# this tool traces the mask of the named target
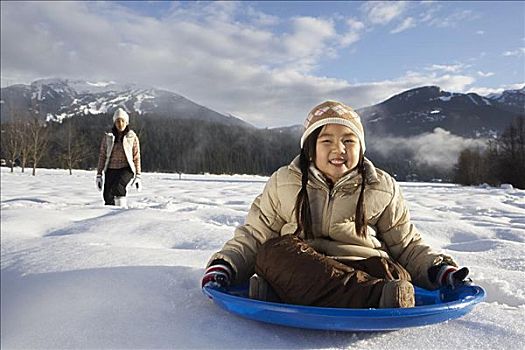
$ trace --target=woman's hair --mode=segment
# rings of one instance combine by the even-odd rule
[[[297,196],[295,205],[296,213],[297,228],[294,234],[297,235],[303,232],[305,239],[313,238],[311,211],[307,189],[310,163],[316,158],[316,145],[317,139],[322,129],[322,126],[311,133],[305,141],[302,149],[300,155],[301,184],[301,188]],[[355,226],[356,232],[359,237],[366,237],[367,231],[367,222],[365,212],[364,191],[366,180],[366,170],[364,161],[364,157],[361,150],[360,155],[360,159],[357,167],[362,177],[360,193],[358,198],[356,210]]]

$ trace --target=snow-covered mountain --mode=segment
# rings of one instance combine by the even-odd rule
[[[357,110],[365,123],[367,134],[372,137],[379,136],[414,136],[433,131],[437,126],[456,135],[467,137],[485,137],[500,133],[511,123],[512,119],[518,116],[525,116],[525,87],[518,90],[507,90],[499,94],[492,94],[484,97],[474,93],[469,94],[446,92],[435,86],[427,86],[409,90],[396,95],[378,104]],[[303,130],[303,125],[293,125],[293,126],[275,129],[281,132],[285,131],[300,136]]]
[[[151,87],[139,86],[135,84],[120,84],[113,82],[93,82],[78,80],[56,79],[44,79],[35,81],[29,85],[14,85],[1,89],[1,121],[11,120],[15,114],[23,118],[36,114],[43,120],[61,121],[62,119],[74,116],[92,114],[111,113],[119,106],[123,106],[130,112],[142,115],[148,114],[171,118],[204,120],[241,126],[251,126],[251,125],[235,117],[224,115],[189,100],[182,96],[172,92]]]
[[[454,134],[466,137],[472,137],[489,136],[500,133],[512,122],[513,118],[520,116],[525,116],[525,98],[524,89],[506,91],[500,95],[491,97],[484,97],[474,93],[463,94],[444,91],[437,86],[427,86],[406,91],[394,96],[379,104],[357,110],[364,120],[367,130],[374,135],[411,136],[427,132],[431,132],[437,127],[450,131]]]
[[[495,101],[501,105],[505,109],[523,114],[525,114],[525,86],[520,89],[514,90],[506,90],[501,93],[497,94],[491,94],[486,96],[493,101]]]
[[[170,118],[204,120],[227,124],[252,127],[250,124],[232,115],[224,115],[197,104],[173,92],[134,84],[121,84],[110,81],[104,82],[94,82],[79,80],[55,79],[42,79],[27,85],[14,85],[1,89],[1,121],[8,121],[17,115],[23,118],[36,114],[43,120],[59,121],[69,117],[90,114],[111,113],[119,106],[124,106],[128,111],[142,115],[154,115]],[[464,94],[444,91],[436,86],[427,86],[409,90],[396,95],[378,104],[358,110],[363,118],[368,132],[373,135],[413,136],[432,131],[438,127],[464,137],[484,137],[501,133],[516,116],[525,116],[525,87],[518,90],[507,90],[499,94],[483,96],[473,93]],[[293,126],[289,128],[280,128],[280,132],[291,132],[298,135],[302,133],[302,126]]]

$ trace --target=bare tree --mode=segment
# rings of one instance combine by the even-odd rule
[[[33,120],[29,122],[28,127],[31,147],[30,154],[30,158],[33,164],[33,170],[32,175],[35,176],[36,174],[36,168],[40,160],[45,153],[47,147],[48,141],[48,130],[45,124],[41,125],[38,119],[34,118]]]
[[[11,172],[14,172],[14,165],[17,158],[20,154],[21,149],[22,137],[20,129],[20,123],[12,121],[13,122],[4,123],[1,131],[2,133],[1,144],[2,148],[2,152],[6,157],[10,165]]]
[[[72,175],[72,168],[78,165],[82,161],[88,157],[90,153],[88,146],[84,139],[77,130],[72,127],[72,121],[68,121],[67,124],[64,143],[62,144],[63,148],[63,154],[61,155],[61,159],[66,168],[69,170],[69,174]]]
[[[466,149],[461,152],[456,166],[455,179],[456,182],[467,185],[478,184],[485,182],[493,185],[497,185],[503,183],[509,183],[518,188],[525,189],[525,118],[519,117],[508,127],[498,139],[488,141],[487,148],[483,151]]]
[[[32,150],[31,123],[26,121],[22,121],[18,124],[20,124],[20,137],[21,145],[19,159],[21,168],[21,172],[25,172],[25,168],[30,157]]]
[[[501,178],[502,182],[508,182],[519,188],[525,188],[525,117],[520,117],[515,119],[513,123],[505,130],[498,142],[501,150],[500,164]]]
[[[455,182],[465,185],[477,185],[483,183],[485,178],[484,171],[483,163],[484,163],[483,159],[484,153],[479,149],[471,149],[467,148],[462,151],[459,156],[454,178]]]

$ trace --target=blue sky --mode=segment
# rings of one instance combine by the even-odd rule
[[[407,89],[425,85],[438,85],[447,91],[487,94],[525,85],[525,1],[411,2],[161,2],[1,2],[2,86],[49,77],[130,82],[168,89],[223,113],[231,113],[259,126],[280,126],[301,123],[309,108],[326,98],[338,99],[358,108],[376,103]]]
[[[341,50],[336,60],[326,60],[326,65],[320,68],[320,73],[332,76],[341,76],[349,80],[367,81],[393,78],[405,70],[423,70],[434,65],[454,66],[460,64],[464,65],[466,71],[477,73],[478,70],[489,72],[505,72],[505,74],[495,74],[484,81],[492,87],[507,84],[513,79],[524,81],[523,54],[520,59],[505,58],[502,53],[523,49],[525,42],[525,2],[464,2],[427,2],[393,3],[392,13],[398,8],[398,14],[390,19],[386,13],[373,20],[372,10],[366,7],[366,3],[343,2],[319,3],[286,4],[289,8],[284,13],[296,12],[302,15],[319,15],[323,18],[333,18],[340,14],[341,18],[335,23],[344,31],[343,21],[350,17],[362,23],[364,27],[359,33],[359,39],[352,45]],[[276,14],[278,9],[270,3],[260,3],[261,8],[269,7],[268,12]],[[406,21],[414,27],[403,28],[399,26]],[[377,2],[370,5],[381,7]]]

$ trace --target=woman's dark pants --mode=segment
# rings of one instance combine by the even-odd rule
[[[134,174],[128,166],[127,168],[115,169],[107,169],[105,173],[104,189],[103,193],[103,197],[106,205],[115,205],[115,197],[122,197],[127,195],[126,187],[129,182],[134,178]]]

